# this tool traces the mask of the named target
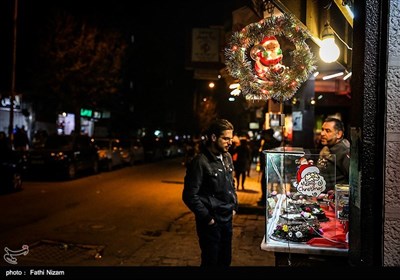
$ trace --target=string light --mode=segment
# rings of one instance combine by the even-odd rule
[[[344,80],[346,80],[352,76],[352,72],[350,72],[344,76],[343,79]]]
[[[325,76],[321,79],[326,80],[327,80],[337,77],[344,75],[344,74],[343,72],[339,72],[337,73]]]
[[[233,83],[229,85],[229,89],[235,89],[239,87],[241,85],[238,83]]]

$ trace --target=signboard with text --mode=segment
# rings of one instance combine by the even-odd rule
[[[196,28],[192,30],[192,47],[191,62],[220,62],[219,56],[220,36],[220,31],[217,29],[207,28]]]

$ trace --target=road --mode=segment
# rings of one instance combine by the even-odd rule
[[[0,248],[20,249],[25,244],[34,244],[42,240],[89,245],[104,246],[107,253],[103,255],[101,261],[87,261],[91,265],[95,264],[104,265],[119,265],[152,238],[167,230],[171,223],[188,211],[181,199],[184,169],[179,158],[148,164],[142,164],[89,176],[70,181],[36,181],[24,182],[24,191],[0,196],[2,222],[0,232]]]

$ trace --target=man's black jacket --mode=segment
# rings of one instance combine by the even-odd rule
[[[224,222],[228,221],[232,218],[233,210],[237,211],[238,205],[236,192],[234,187],[234,183],[232,173],[234,169],[231,155],[228,153],[223,154],[223,162],[212,153],[209,149],[205,148],[200,154],[196,155],[187,167],[186,174],[184,181],[184,189],[182,195],[182,199],[187,206],[195,215],[197,219],[205,223],[209,223],[213,217],[216,222]]]

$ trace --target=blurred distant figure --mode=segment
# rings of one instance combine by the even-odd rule
[[[185,154],[184,158],[183,165],[187,166],[191,161],[200,151],[200,141],[196,141],[194,140],[187,143],[185,143]]]
[[[11,150],[9,143],[9,140],[5,132],[4,131],[0,131],[0,158],[7,158]]]
[[[274,137],[274,130],[271,128],[267,130],[264,130],[261,134],[261,140],[259,152],[261,154],[259,155],[260,161],[260,170],[262,175],[261,178],[261,185],[262,195],[258,203],[259,205],[263,205],[263,207],[266,203],[266,195],[267,189],[265,167],[266,169],[266,157],[264,152],[263,151],[272,149],[280,146],[281,142]]]
[[[234,151],[234,155],[236,155],[236,161],[234,161],[236,184],[237,190],[239,190],[241,184],[241,189],[245,191],[245,186],[244,186],[246,178],[246,174],[248,170],[251,163],[251,152],[247,139],[241,139],[240,141],[240,145],[236,147]]]
[[[29,149],[29,140],[24,126],[23,125],[20,129],[17,125],[16,130],[16,132],[14,136],[14,142],[13,140],[14,148],[17,151],[25,151]]]

